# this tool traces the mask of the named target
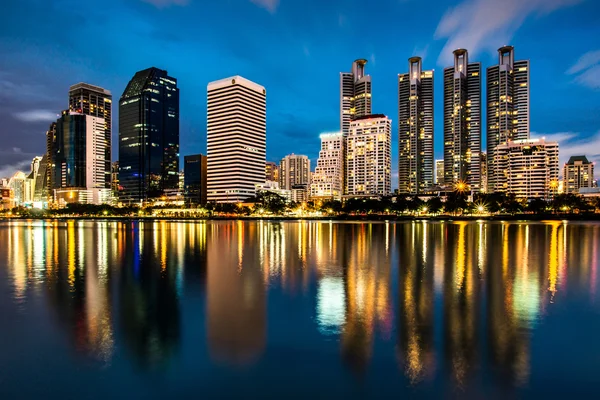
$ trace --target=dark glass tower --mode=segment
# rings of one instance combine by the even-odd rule
[[[207,156],[200,154],[196,155],[184,156],[184,185],[185,199],[187,204],[199,205],[203,205],[207,203]]]
[[[176,79],[168,76],[168,72],[153,67],[136,73],[127,86],[120,100],[119,107],[119,183],[122,188],[120,192],[120,202],[137,202],[155,198],[177,192],[179,183],[178,171],[179,167],[179,92]]]
[[[54,143],[51,150],[54,153],[50,156],[53,161],[53,167],[51,173],[52,189],[69,188],[86,188],[86,147],[87,119],[85,115],[81,114],[72,114],[68,111],[63,111],[61,118],[57,119]]]

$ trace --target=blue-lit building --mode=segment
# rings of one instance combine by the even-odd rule
[[[127,86],[120,99],[119,108],[119,181],[120,189],[119,200],[125,203],[140,202],[178,193],[179,179],[178,175],[179,165],[179,92],[176,79],[167,75],[167,71],[153,67],[136,73]]]

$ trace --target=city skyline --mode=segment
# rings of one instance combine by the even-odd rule
[[[71,57],[51,58],[44,70],[30,71],[40,54],[49,53],[65,39],[45,37],[37,28],[23,36],[23,25],[15,26],[8,19],[0,53],[14,52],[16,36],[26,44],[12,58],[5,57],[1,66],[4,91],[0,103],[1,136],[7,139],[2,151],[0,170],[25,169],[32,157],[43,153],[44,141],[33,140],[44,133],[49,123],[61,110],[63,95],[70,85],[82,81],[120,93],[133,72],[152,65],[169,70],[183,88],[181,112],[181,156],[205,152],[206,134],[203,97],[193,95],[210,80],[233,74],[241,74],[264,85],[269,90],[267,159],[276,161],[293,150],[315,160],[319,150],[319,133],[339,131],[339,72],[347,70],[350,61],[362,57],[368,58],[368,73],[372,76],[373,110],[395,118],[397,105],[396,93],[392,89],[394,76],[405,69],[405,60],[412,55],[422,55],[425,68],[438,70],[435,85],[435,158],[442,155],[443,102],[441,72],[451,64],[452,49],[464,46],[469,52],[470,58],[481,62],[483,70],[495,63],[495,50],[508,43],[518,48],[517,58],[531,60],[532,79],[531,123],[532,137],[542,134],[561,143],[561,165],[573,154],[584,153],[576,140],[595,143],[598,129],[597,105],[598,91],[580,84],[593,82],[598,70],[593,53],[580,59],[584,54],[597,50],[592,42],[558,37],[559,32],[577,24],[579,36],[589,36],[598,30],[587,17],[596,9],[589,0],[573,5],[558,1],[547,7],[533,1],[529,7],[518,8],[525,18],[517,24],[519,29],[501,21],[476,40],[462,34],[467,27],[448,37],[449,27],[459,15],[472,16],[458,1],[451,10],[441,7],[420,26],[410,40],[397,39],[405,28],[397,27],[398,35],[386,35],[378,28],[362,38],[345,35],[357,21],[357,15],[349,11],[341,18],[336,4],[327,4],[320,16],[312,16],[305,23],[314,30],[320,29],[324,45],[306,36],[291,40],[289,34],[260,50],[252,46],[242,52],[231,44],[213,49],[196,48],[177,35],[165,32],[161,44],[166,51],[145,52],[145,47],[132,51],[144,39],[124,29],[123,36],[132,40],[117,41],[110,35],[101,39],[101,45],[107,52],[114,47],[115,54],[126,52],[118,65],[111,55],[100,61],[77,41],[56,50],[62,55],[69,48]],[[193,14],[199,3],[192,0],[184,6],[173,5],[161,8],[139,1],[120,9],[122,16],[131,15],[142,25],[161,16],[168,24],[189,25],[187,14]],[[266,23],[269,35],[283,29],[280,23],[291,20],[291,14],[298,11],[298,5],[291,1],[281,1],[278,8],[266,11],[247,1],[239,0],[239,8]],[[396,5],[386,1],[380,5],[392,16],[417,6],[411,1]],[[558,110],[562,107],[554,98],[568,97],[574,99],[568,107],[583,116],[574,120]],[[27,1],[9,5],[5,15],[16,21],[27,10]],[[571,56],[558,59],[547,57],[561,43],[571,47]],[[274,59],[272,55],[287,37],[291,41],[286,48],[290,52]],[[218,67],[201,63],[193,51],[214,58]],[[393,171],[397,163],[397,134],[392,135]],[[113,110],[113,156],[114,160],[118,116]],[[219,13],[220,5],[207,5],[207,13]],[[548,40],[536,40],[530,32],[543,32]],[[330,56],[327,48],[340,44],[339,50]],[[182,46],[175,55],[168,51],[169,46]],[[471,21],[468,27],[482,27],[481,21]],[[485,9],[486,1],[475,1],[477,6]],[[298,29],[297,24],[290,24],[290,33]],[[220,30],[213,23],[204,29]],[[114,24],[115,20],[107,17],[105,24]],[[196,71],[201,65],[204,70],[199,76]],[[290,80],[288,76],[301,76],[295,81]],[[26,80],[19,69],[29,73]],[[597,155],[587,154],[590,159],[597,160]],[[84,32],[94,29],[83,25]],[[80,13],[69,9],[65,14]],[[249,40],[259,40],[254,33]],[[109,1],[106,13],[113,8]],[[29,101],[34,92],[36,101]]]

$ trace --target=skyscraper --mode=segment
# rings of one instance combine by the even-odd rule
[[[186,204],[203,205],[207,203],[207,157],[201,154],[184,156],[184,192]]]
[[[100,117],[96,117],[72,111],[63,111],[62,117],[57,120],[54,142],[50,149],[53,153],[49,156],[53,161],[50,173],[52,177],[51,182],[55,200],[59,203],[75,202],[100,204],[108,201],[110,197],[110,188],[106,188],[106,176],[105,172],[106,162],[105,120]]]
[[[179,92],[176,79],[168,75],[167,71],[153,67],[136,73],[127,86],[120,99],[119,108],[119,161],[120,201],[125,202],[139,202],[178,192],[179,154]]]
[[[111,188],[111,161],[112,129],[112,96],[111,92],[103,88],[85,83],[79,83],[70,87],[69,94],[69,110],[86,115],[102,118],[105,124],[104,128],[105,136],[104,141],[106,145],[105,149],[106,153],[104,157],[106,163],[104,171],[105,177],[105,188]]]
[[[399,112],[398,128],[399,134],[399,192],[406,194],[420,194],[432,187],[434,168],[433,154],[434,122],[433,116],[434,108],[434,96],[433,92],[434,70],[422,71],[422,61],[420,57],[411,57],[409,61],[409,73],[398,74]]]
[[[436,160],[435,161],[435,184],[438,185],[443,185],[444,183],[444,159],[438,159]]]
[[[496,175],[496,191],[500,191],[514,194],[519,198],[527,199],[538,197],[549,199],[558,192],[559,164],[559,146],[557,142],[550,142],[543,139],[513,140],[496,148],[496,155],[495,164],[498,171]]]
[[[579,188],[592,188],[594,185],[594,164],[588,160],[586,156],[582,155],[583,156],[571,156],[568,162],[564,166],[563,174],[564,188],[565,193],[579,193]]]
[[[365,74],[365,66],[368,60],[362,59],[358,59],[352,63],[352,71],[348,73],[340,72],[340,118],[341,130],[344,137],[348,135],[351,121],[355,118],[371,114],[371,96],[372,92],[371,83],[371,77]]]
[[[340,199],[343,193],[343,174],[342,170],[343,166],[343,147],[344,139],[341,132],[339,133],[322,134],[320,137],[321,141],[321,148],[315,171],[312,175],[311,180],[311,198],[329,198]]]
[[[265,165],[265,179],[266,181],[275,182],[279,183],[279,166],[274,162],[267,161]]]
[[[280,173],[280,188],[286,190],[292,190],[296,186],[308,186],[310,183],[310,161],[307,156],[292,154],[286,156],[281,160],[279,169]]]
[[[240,202],[255,195],[255,184],[265,184],[266,142],[266,91],[264,87],[239,76],[235,76],[209,83],[207,88],[208,94],[207,138],[208,160],[207,172],[208,192],[208,201],[223,202]]]
[[[501,172],[496,165],[496,148],[512,140],[524,140],[529,139],[530,128],[529,121],[530,83],[529,61],[514,61],[514,47],[506,46],[499,49],[499,64],[487,69],[487,134],[488,192],[499,190],[497,177]]]
[[[469,63],[467,50],[463,49],[454,50],[454,66],[446,68],[444,74],[444,184],[451,185],[460,181],[469,184],[472,191],[479,191],[481,184],[481,167],[480,163],[481,143],[481,63]]]
[[[382,114],[378,114],[355,118],[350,124],[350,130],[347,140],[347,156],[346,169],[347,185],[346,194],[351,195],[371,195],[388,196],[391,192],[391,120]]]

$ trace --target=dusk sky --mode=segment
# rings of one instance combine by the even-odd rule
[[[118,159],[118,100],[134,72],[153,66],[167,70],[177,80],[181,95],[180,122],[180,155],[206,152],[206,83],[239,74],[267,88],[267,160],[277,161],[290,152],[309,155],[314,169],[320,143],[319,133],[339,131],[339,72],[350,70],[353,59],[368,58],[366,70],[373,78],[373,112],[387,114],[393,121],[393,170],[397,169],[397,74],[407,71],[407,59],[415,54],[424,58],[424,69],[435,69],[435,156],[441,159],[443,140],[443,68],[451,64],[452,50],[459,47],[468,48],[471,61],[481,61],[484,68],[497,63],[496,48],[506,44],[515,46],[516,59],[531,59],[531,134],[560,140],[562,161],[574,154],[584,154],[600,162],[600,0],[466,0],[462,1],[378,0],[126,0],[120,1],[4,0],[0,19],[0,177],[11,175],[18,169],[27,170],[32,157],[45,153],[45,131],[58,112],[68,107],[68,86],[82,81],[111,90],[115,104],[113,119],[113,160]]]

